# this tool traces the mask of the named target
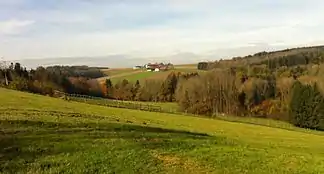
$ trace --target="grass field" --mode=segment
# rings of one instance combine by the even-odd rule
[[[120,76],[111,78],[112,82],[115,83],[116,83],[125,79],[126,79],[130,82],[131,82],[135,83],[137,80],[142,81],[145,79],[158,75],[156,74],[161,72],[152,72],[142,71],[138,73],[133,73],[123,75],[125,76]]]
[[[134,70],[131,68],[114,68],[112,69],[103,69],[102,71],[109,76],[113,76],[115,75],[127,73],[135,71],[136,70]]]
[[[180,65],[182,66],[177,66],[176,69],[167,71],[155,72],[149,72],[141,70],[134,70],[129,68],[123,69],[110,69],[105,71],[105,72],[109,77],[112,81],[114,83],[116,83],[125,79],[129,81],[135,83],[138,79],[141,83],[147,79],[164,79],[172,72],[179,72],[186,73],[197,72],[201,73],[206,71],[201,71],[197,70],[195,66],[191,65]],[[99,81],[103,82],[107,77],[104,77],[99,79]]]
[[[177,69],[196,69],[197,71],[197,64],[184,64],[182,65],[175,65],[174,67]]]
[[[133,101],[129,101],[132,102],[144,104],[147,104],[155,106],[160,106],[163,113],[164,112],[179,112],[179,107],[177,103],[175,102],[145,102],[135,101],[137,102]]]
[[[133,110],[110,108],[74,102],[70,102],[48,97],[24,93],[0,88],[0,125],[1,129],[0,140],[0,173],[253,173],[257,174],[264,173],[324,173],[324,139],[322,133],[314,131],[304,132],[292,127],[288,129],[274,128],[268,126],[283,127],[281,122],[271,121],[273,125],[263,126],[203,118],[169,114],[144,112]],[[251,119],[247,121],[252,123],[256,120]]]

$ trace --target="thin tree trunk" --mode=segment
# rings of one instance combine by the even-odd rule
[[[7,72],[3,73],[5,74],[5,83],[7,87],[8,85]]]

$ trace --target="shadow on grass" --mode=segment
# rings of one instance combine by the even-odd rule
[[[201,141],[220,139],[204,134],[196,133],[144,126],[115,123],[108,123],[102,124],[88,123],[61,123],[21,120],[1,120],[0,123],[1,128],[3,128],[0,132],[0,173],[7,171],[14,173],[21,169],[25,169],[28,164],[32,163],[39,158],[49,156],[65,153],[73,154],[75,152],[89,150],[86,148],[92,148],[93,143],[99,146],[108,146],[105,144],[100,144],[100,141],[121,140],[129,142],[133,146],[141,147],[145,149],[185,149],[189,150],[198,146],[201,146]],[[86,146],[82,148],[78,147],[81,145]],[[58,144],[61,148],[56,148]]]
[[[110,132],[108,131],[117,132],[135,132],[158,133],[172,133],[180,135],[181,134],[188,136],[200,138],[198,137],[207,137],[210,135],[203,133],[195,133],[187,131],[174,130],[154,127],[134,125],[129,124],[113,123],[78,123],[76,124],[66,123],[44,122],[40,121],[18,120],[0,120],[0,127],[11,127],[22,128],[26,127],[32,129],[12,130],[5,134],[9,134],[30,133],[41,130],[35,130],[35,128],[41,128],[48,131],[43,132],[46,133],[69,133],[69,132],[73,133],[85,131],[85,132],[94,130],[99,131],[103,131]],[[0,130],[0,134],[4,134],[4,132]]]

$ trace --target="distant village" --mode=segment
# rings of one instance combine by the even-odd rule
[[[133,68],[134,70],[138,69],[142,69],[148,71],[154,72],[165,71],[172,69],[174,69],[174,68],[173,64],[169,63],[168,64],[160,63],[149,63],[147,64],[143,65],[145,66],[134,66]]]

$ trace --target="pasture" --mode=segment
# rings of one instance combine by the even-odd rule
[[[194,65],[175,65],[175,69],[166,71],[156,72],[148,72],[145,70],[134,70],[131,68],[110,69],[106,70],[101,70],[103,71],[108,75],[108,79],[109,77],[113,83],[117,83],[125,79],[133,83],[135,83],[138,79],[141,83],[148,79],[150,80],[154,80],[154,79],[158,80],[162,79],[163,80],[172,72],[174,72],[179,73],[177,72],[186,73],[192,73],[194,72],[203,73],[204,71],[197,70],[197,69],[196,65],[192,64]],[[97,79],[101,82],[104,82],[107,77]]]
[[[322,132],[301,130],[275,121],[266,126],[254,125],[255,120],[236,119],[229,121],[163,113],[157,113],[92,105],[4,89],[0,87],[0,125],[1,129],[0,140],[0,173],[240,173],[324,173],[324,140]]]

